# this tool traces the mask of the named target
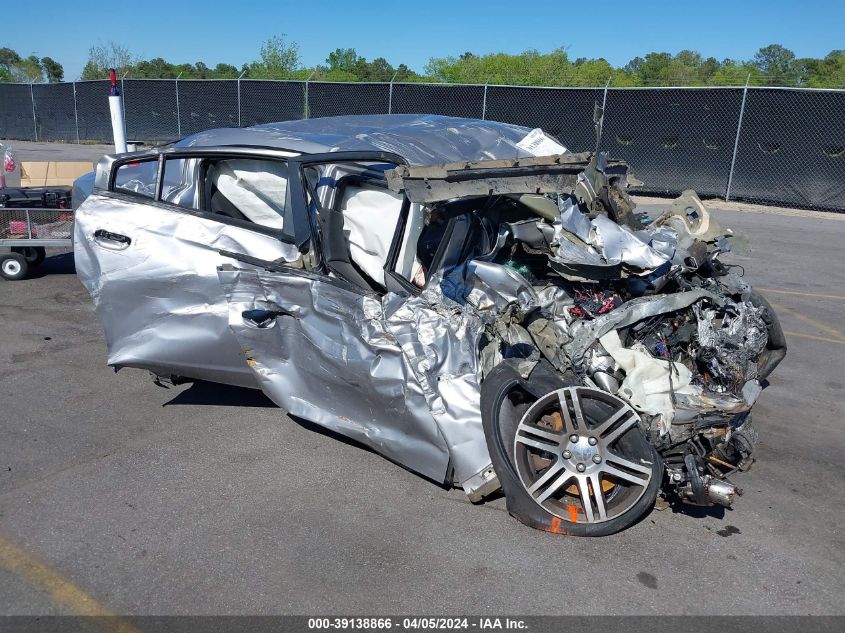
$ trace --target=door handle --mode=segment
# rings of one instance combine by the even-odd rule
[[[278,316],[290,316],[294,318],[299,318],[294,314],[282,308],[276,310],[258,309],[247,310],[242,312],[242,317],[244,321],[258,328],[263,329],[271,327]]]
[[[95,241],[108,248],[114,248],[123,249],[127,247],[131,244],[131,238],[125,235],[120,234],[107,231],[103,229],[98,229],[93,234]]]

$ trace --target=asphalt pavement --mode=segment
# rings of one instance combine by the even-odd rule
[[[71,253],[51,253],[35,278],[0,285],[0,614],[116,613],[121,614],[490,614],[843,614],[845,548],[842,521],[845,498],[845,418],[843,364],[845,350],[845,216],[732,207],[712,201],[717,219],[750,238],[751,253],[730,256],[779,311],[790,350],[754,409],[762,442],[754,469],[735,478],[746,492],[733,509],[654,510],[628,531],[598,540],[561,537],[528,529],[506,514],[503,498],[473,506],[459,490],[446,489],[304,421],[290,419],[259,392],[199,383],[163,389],[140,370],[113,371],[106,366],[104,341],[89,298],[75,276]]]

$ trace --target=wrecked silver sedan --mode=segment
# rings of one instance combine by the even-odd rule
[[[181,377],[259,388],[286,411],[361,442],[398,463],[437,481],[460,486],[474,502],[502,488],[510,513],[528,525],[555,533],[605,535],[629,526],[651,508],[659,492],[682,503],[730,505],[741,491],[727,478],[751,465],[756,437],[750,411],[769,374],[785,355],[785,339],[772,308],[719,255],[729,250],[733,234],[720,228],[693,191],[682,194],[667,213],[652,221],[637,212],[627,192],[628,166],[596,153],[574,154],[540,131],[494,122],[431,116],[397,115],[326,118],[203,132],[155,151],[106,157],[97,168],[94,191],[76,213],[75,264],[105,330],[110,366],[147,368],[163,381]]]

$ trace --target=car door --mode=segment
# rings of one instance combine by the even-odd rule
[[[310,269],[268,263],[244,269],[243,263],[258,263],[248,257],[220,269],[220,279],[230,303],[230,324],[263,391],[285,410],[356,440],[414,470],[439,481],[446,479],[451,454],[432,412],[438,397],[425,378],[425,355],[410,357],[385,321],[383,299],[386,274],[373,267],[378,256],[384,258],[382,269],[391,259],[400,242],[393,237],[408,206],[364,173],[349,186],[352,193],[342,199],[316,191],[325,184],[327,190],[340,191],[339,174],[329,168],[311,180],[305,171],[322,161],[336,163],[353,160],[348,153],[327,157],[307,157],[293,161],[303,178],[291,177],[292,210],[300,226],[314,225],[313,233],[297,233],[297,239],[312,256]],[[332,204],[343,203],[360,210],[359,202],[371,204],[377,199],[384,203],[361,248],[359,265],[331,248],[335,237],[350,237],[350,226],[341,227],[335,236],[330,235]],[[359,157],[374,160],[387,157],[366,153]],[[320,209],[315,208],[315,199],[324,201]],[[372,276],[364,280],[368,269]]]
[[[232,260],[220,252],[248,253],[270,261],[298,262],[300,255],[290,231],[284,232],[286,160],[290,153],[244,151],[228,147],[224,150],[169,151],[117,159],[97,181],[108,185],[96,190],[77,211],[75,221],[75,257],[78,276],[93,298],[96,312],[105,332],[109,364],[115,367],[140,367],[164,376],[175,375],[255,388],[255,379],[228,324],[228,304],[218,280],[217,267]],[[247,192],[239,186],[261,178]],[[265,189],[276,195],[267,197]]]

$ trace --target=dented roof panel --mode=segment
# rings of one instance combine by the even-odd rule
[[[282,148],[309,154],[337,151],[381,151],[399,154],[411,165],[427,165],[460,161],[506,159],[535,156],[535,154],[516,146],[531,132],[531,128],[503,123],[434,115],[356,115],[307,119],[265,124],[248,128],[227,128],[204,131],[185,138],[175,144],[179,147],[242,145]]]

